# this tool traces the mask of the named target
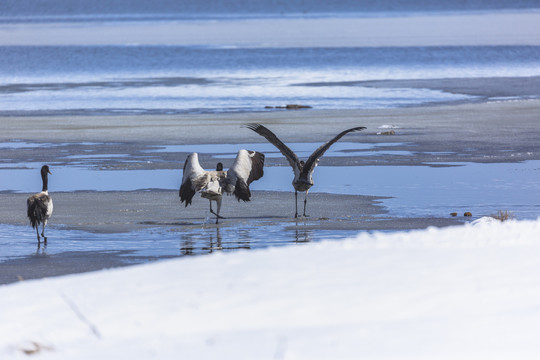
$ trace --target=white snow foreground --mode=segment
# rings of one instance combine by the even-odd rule
[[[540,359],[540,219],[535,221],[480,222],[475,225],[395,233],[361,234],[354,239],[171,260],[152,264],[19,283],[0,287],[0,359],[28,358],[27,351],[36,359],[422,359]]]

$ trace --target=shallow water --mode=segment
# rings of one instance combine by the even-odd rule
[[[438,163],[433,166],[317,166],[313,176],[315,184],[310,193],[348,194],[392,197],[382,201],[392,216],[403,217],[446,216],[451,212],[461,213],[467,211],[487,216],[501,210],[511,211],[520,219],[536,219],[539,213],[540,185],[540,160],[520,163]],[[94,153],[93,143],[67,144],[45,144],[18,141],[0,142],[0,149],[11,149],[16,150],[84,145],[74,154],[66,149],[64,156],[57,157],[58,163],[50,163],[53,174],[50,178],[49,187],[50,192],[95,191],[130,191],[144,189],[179,189],[183,172],[179,169],[126,170],[113,168],[109,171],[107,164],[111,162],[140,162],[147,158],[158,161],[162,153],[183,154],[193,152],[212,155],[215,160],[234,158],[239,148],[246,148],[264,152],[269,159],[283,156],[269,143],[245,144],[210,144],[149,146],[137,152],[143,155],[128,155],[119,147],[119,153]],[[38,170],[42,164],[33,162],[21,163],[5,160],[0,165],[0,191],[34,192],[42,188]],[[325,155],[325,164],[331,163],[330,157],[337,158],[359,156],[371,158],[390,155],[409,157],[414,154],[408,151],[395,151],[390,149],[404,145],[400,143],[368,144],[342,141],[333,145]],[[279,191],[292,191],[292,170],[288,166],[265,166],[265,176],[251,185],[252,190]],[[320,143],[289,143],[290,148],[301,157],[309,156]]]
[[[418,166],[319,166],[314,173],[315,185],[310,192],[311,196],[316,193],[348,194],[393,197],[382,201],[392,215],[401,217],[446,216],[451,212],[461,212],[469,211],[475,214],[489,215],[501,210],[512,211],[519,219],[535,219],[540,213],[540,161],[536,160],[519,163],[494,163],[490,164],[470,163],[446,164],[455,166],[440,167]],[[66,192],[83,190],[98,191],[127,191],[143,189],[178,189],[181,184],[182,170],[100,170],[79,166],[56,166],[53,170],[49,185],[51,192]],[[27,163],[28,169],[0,169],[2,180],[0,191],[32,192],[40,188],[40,178],[30,174],[36,174],[41,164]],[[265,167],[265,176],[251,185],[252,190],[279,191],[292,191],[292,171],[289,166]]]
[[[391,197],[381,200],[392,218],[448,218],[451,212],[463,213],[469,210],[476,217],[494,214],[499,210],[510,211],[519,219],[536,219],[540,213],[540,160],[519,163],[498,163],[488,164],[472,163],[438,164],[434,167],[428,166],[318,166],[314,173],[315,185],[310,192],[311,198],[319,193],[350,194]],[[126,264],[142,263],[165,258],[246,249],[253,249],[356,236],[358,230],[320,230],[310,226],[311,220],[290,221],[250,220],[229,225],[225,222],[218,227],[213,224],[213,217],[208,216],[205,222],[198,225],[173,225],[125,233],[94,233],[64,229],[61,225],[47,228],[48,244],[37,245],[34,231],[28,226],[0,225],[0,263],[11,264],[20,260],[24,263],[15,266],[49,266],[42,261],[58,255],[61,263],[66,255],[70,259],[78,253],[86,260],[86,254],[98,255],[89,260],[95,269]],[[51,192],[68,192],[80,190],[106,191],[111,190],[127,191],[141,189],[179,189],[182,173],[180,169],[126,170],[97,170],[94,159],[122,160],[126,154],[90,154],[68,155],[74,162],[53,164],[49,185]],[[0,168],[0,191],[33,192],[40,188],[39,169],[42,163],[18,163],[4,162]],[[255,190],[292,192],[291,182],[293,175],[289,166],[265,167],[265,176],[250,186]],[[377,156],[377,146],[344,142],[333,148],[334,157],[357,151]],[[221,147],[200,145],[195,149],[202,153],[215,153],[215,159],[233,154],[239,146]],[[147,153],[193,151],[194,147],[159,147],[150,147]],[[291,144],[296,151],[312,150],[316,144]],[[17,143],[15,147],[38,148],[34,143]],[[0,146],[8,147],[10,143],[4,143]]]
[[[499,210],[507,210],[513,212],[519,219],[536,219],[540,213],[540,161],[528,161],[523,163],[499,163],[493,164],[463,163],[451,167],[395,166],[318,167],[314,174],[315,185],[309,193],[322,192],[340,194],[354,194],[393,197],[382,201],[392,216],[405,217],[420,217],[424,216],[443,217],[452,212],[462,213],[469,211],[477,215],[493,215]],[[292,186],[286,181],[277,180],[292,178],[292,172],[289,168],[278,167],[270,169],[262,182],[254,184],[253,190],[261,189],[280,191],[292,191]]]
[[[47,228],[48,243],[37,244],[35,233],[29,226],[20,226],[0,224],[0,262],[39,255],[52,255],[70,252],[97,252],[120,256],[125,263],[138,263],[171,257],[207,254],[215,252],[263,248],[271,246],[279,246],[354,236],[357,230],[313,230],[305,227],[303,222],[274,225],[262,221],[255,223],[244,223],[241,227],[222,225],[218,227],[211,225],[204,225],[184,227],[179,226],[165,229],[154,229],[125,233],[105,234],[63,229],[58,227]]]

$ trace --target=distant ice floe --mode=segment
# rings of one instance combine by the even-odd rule
[[[398,129],[399,127],[395,125],[386,124],[378,127],[378,129],[381,129],[385,131],[380,131],[375,134],[379,135],[395,135],[395,133],[394,129]]]

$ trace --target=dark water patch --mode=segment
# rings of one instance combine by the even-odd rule
[[[143,151],[149,153],[183,153],[187,154],[193,152],[214,154],[213,158],[222,159],[234,159],[239,149],[255,149],[260,152],[264,153],[266,158],[279,158],[283,156],[272,144],[264,143],[241,143],[237,144],[207,144],[173,145],[158,146]],[[403,143],[366,144],[365,143],[341,141],[335,144],[325,152],[325,157],[375,156],[398,155],[412,155],[412,151],[394,150],[393,147],[403,146]],[[288,143],[288,145],[296,154],[300,158],[308,158],[316,148],[323,144],[319,143],[303,142],[305,143]]]
[[[456,78],[434,79],[387,80],[353,81],[325,82],[318,82],[298,84],[300,86],[326,87],[347,86],[355,86],[385,88],[425,88],[453,93],[465,94],[473,96],[479,96],[504,99],[536,98],[540,97],[540,76],[531,76],[529,77],[500,77],[478,78]]]
[[[517,67],[537,67],[540,56],[540,46],[450,46],[428,47],[395,47],[267,48],[248,49],[242,48],[208,48],[192,46],[4,46],[0,50],[0,74],[11,80],[1,86],[4,92],[14,85],[14,90],[22,91],[26,87],[51,87],[55,89],[65,86],[84,86],[137,87],[163,85],[168,86],[196,84],[204,85],[225,80],[229,76],[235,74],[236,80],[246,79],[255,70],[262,79],[279,70],[303,70],[310,69],[315,71],[349,69],[376,71],[386,67],[385,77],[365,80],[383,80],[389,76],[388,70],[404,70],[396,74],[402,78],[407,78],[405,69],[422,70],[425,77],[435,69],[450,69],[472,66],[479,68],[498,66],[502,69],[510,65]],[[362,71],[350,74],[345,80],[333,81],[337,84],[363,80],[349,76],[367,73]],[[294,86],[309,84],[325,85],[326,81],[290,82]],[[179,75],[187,73],[207,74],[203,77]],[[21,78],[36,79],[31,82],[21,82]],[[45,81],[57,78],[65,81]],[[295,74],[293,81],[299,77]]]
[[[171,87],[191,85],[203,85],[211,83],[211,80],[203,78],[179,77],[171,77],[165,78],[130,79],[123,79],[104,81],[61,82],[25,83],[17,83],[0,85],[0,93],[10,94],[35,91],[63,91],[77,89],[96,89],[100,88],[107,89],[117,89],[134,88],[153,87],[157,86],[162,87]]]
[[[411,1],[391,0],[370,2],[349,0],[339,0],[330,2],[322,0],[290,0],[285,2],[276,0],[217,0],[209,2],[201,2],[186,0],[155,0],[150,3],[142,1],[118,0],[105,3],[79,0],[34,1],[30,0],[3,0],[0,4],[0,21],[111,21],[154,20],[210,17],[219,18],[234,16],[263,16],[267,15],[280,16],[295,14],[303,16],[314,14],[363,14],[367,17],[371,14],[380,14],[432,12],[479,11],[514,9],[533,9],[539,7],[537,0],[478,0],[456,1],[420,0]]]
[[[0,285],[19,281],[35,279],[101,270],[126,265],[120,256],[129,253],[124,251],[110,251],[96,252],[92,251],[70,252],[55,254],[48,254],[46,245],[41,245],[33,254],[26,257],[0,262]]]

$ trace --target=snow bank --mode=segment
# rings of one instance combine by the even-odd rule
[[[537,359],[540,355],[540,263],[539,221],[480,222],[474,225],[396,233],[359,234],[357,238],[303,245],[172,260],[146,265],[26,282],[0,287],[0,358],[26,358],[24,351],[33,352],[36,359],[149,359],[479,359]]]

